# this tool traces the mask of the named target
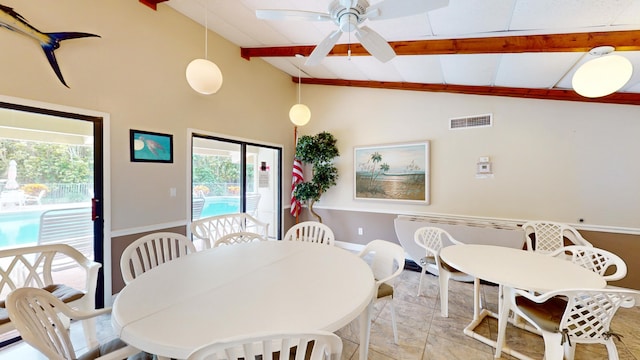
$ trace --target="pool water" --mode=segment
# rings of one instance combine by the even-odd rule
[[[5,213],[0,213],[0,248],[7,247],[13,247],[36,243],[38,239],[40,217],[44,210],[32,211]],[[224,197],[210,197],[206,198],[205,206],[202,211],[201,217],[205,217],[239,212],[239,197]]]
[[[43,211],[31,211],[27,212],[21,212],[4,214],[0,214],[0,247],[14,247],[37,242],[39,229],[40,216]]]
[[[219,215],[225,214],[236,213],[240,212],[240,206],[239,197],[228,196],[217,196],[215,197],[205,197],[205,203],[200,218]]]

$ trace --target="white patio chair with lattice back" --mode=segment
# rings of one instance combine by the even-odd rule
[[[584,239],[576,229],[566,224],[557,222],[545,221],[531,221],[523,224],[522,229],[524,230],[526,243],[528,251],[533,251],[545,254],[551,253],[560,248],[565,246],[565,238],[575,245],[592,246],[588,241]]]
[[[342,340],[335,334],[325,331],[312,331],[314,332],[261,334],[251,334],[214,342],[198,349],[189,355],[188,360],[212,360],[223,359],[227,360],[250,359],[272,360],[276,358],[282,359],[339,360],[342,354]],[[289,356],[281,356],[286,352]]]
[[[199,240],[202,244],[202,248],[207,249],[212,248],[215,242],[220,238],[231,233],[244,232],[250,232],[257,233],[268,239],[269,231],[269,224],[261,221],[246,213],[236,213],[232,214],[226,214],[206,217],[193,221],[190,225],[190,230],[194,237],[194,241]]]
[[[108,308],[96,310],[75,310],[45,290],[37,288],[26,287],[14,290],[7,296],[6,305],[11,319],[24,341],[42,353],[49,359],[56,360],[95,359],[105,360],[110,359],[117,360],[124,359],[141,351],[126,344],[119,339],[115,339],[109,342],[90,349],[80,356],[77,356],[69,332],[64,325],[64,320],[59,317],[59,313],[74,320],[84,320],[94,318],[100,315],[110,313],[112,309]],[[83,347],[78,344],[77,348]]]
[[[120,267],[125,284],[128,284],[143,273],[153,268],[180,257],[196,252],[195,246],[187,237],[181,234],[168,232],[160,232],[146,235],[136,240],[124,249],[120,261]]]
[[[627,266],[623,259],[617,255],[608,251],[592,246],[569,245],[559,249],[548,255],[558,257],[567,258],[574,263],[601,275],[607,282],[619,280],[625,277],[627,273]],[[616,271],[612,271],[613,267]]]
[[[293,241],[301,241],[317,243],[321,244],[334,245],[335,238],[333,232],[327,225],[314,221],[306,221],[293,225],[286,233],[282,240]]]
[[[452,275],[464,276],[465,274],[443,262],[440,258],[440,252],[443,246],[464,244],[454,238],[446,231],[440,228],[434,227],[421,227],[414,232],[414,240],[416,244],[425,249],[425,256],[419,260],[419,265],[422,266],[418,291],[418,296],[420,296],[422,286],[423,278],[429,265],[435,265],[438,270],[440,298],[441,300],[441,316],[448,317],[448,282]],[[480,297],[479,279],[474,279],[474,296]]]
[[[596,343],[605,344],[610,359],[619,359],[614,339],[619,337],[610,328],[611,321],[619,307],[629,308],[635,305],[635,300],[640,294],[637,290],[618,288],[608,289],[568,289],[549,292],[537,296],[527,291],[513,289],[511,299],[504,299],[511,302],[511,306],[515,313],[529,322],[541,332],[545,346],[545,360],[551,360],[574,359],[575,345],[579,343],[591,344]]]
[[[400,245],[384,240],[373,240],[367,244],[363,250],[359,253],[360,257],[367,261],[372,269],[376,281],[377,293],[377,299],[381,299],[387,297],[391,297],[389,302],[392,321],[392,325],[395,343],[398,344],[398,337],[393,300],[394,291],[393,280],[402,273],[405,263],[405,254],[404,250]]]
[[[224,236],[215,241],[213,247],[236,244],[253,242],[254,241],[267,241],[267,239],[263,236],[261,234],[249,232],[237,232],[235,233],[231,233]]]

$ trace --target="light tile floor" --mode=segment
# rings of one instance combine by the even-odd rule
[[[437,277],[430,275],[425,276],[422,296],[416,296],[420,274],[406,269],[397,280],[394,303],[399,334],[399,344],[394,344],[391,323],[389,301],[384,299],[377,301],[374,307],[369,359],[376,360],[404,359],[443,360],[493,359],[493,348],[463,334],[463,329],[472,319],[473,284],[469,283],[450,281],[449,306],[449,318],[440,317],[439,295]],[[640,307],[629,309],[620,309],[613,322],[612,329],[623,336],[621,341],[615,340],[621,360],[640,360]],[[510,347],[536,359],[543,359],[544,344],[541,337],[509,325],[507,332],[507,342]],[[358,359],[358,325],[356,321],[337,332],[343,339],[344,349],[342,359]],[[0,350],[0,359],[45,359],[27,344],[18,343]],[[604,345],[586,345],[578,344],[575,359],[589,360],[608,359]],[[498,290],[496,286],[483,284],[481,290],[485,300],[485,306],[493,311],[497,311]],[[476,331],[496,339],[497,322],[493,319],[487,318]],[[99,323],[99,337],[106,339],[113,337],[109,318],[105,317]],[[82,342],[81,329],[75,328],[71,331],[77,331],[75,338]],[[514,359],[510,356],[503,355],[502,359]]]

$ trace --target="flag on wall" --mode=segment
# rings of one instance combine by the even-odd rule
[[[297,218],[301,210],[301,203],[294,197],[294,192],[296,185],[304,181],[302,168],[302,164],[299,159],[295,158],[294,161],[292,171],[292,175],[291,198],[291,211],[290,209],[291,214]]]

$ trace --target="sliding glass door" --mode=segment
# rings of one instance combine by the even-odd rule
[[[56,243],[63,243],[73,246],[89,259],[104,264],[103,239],[104,230],[103,209],[103,117],[64,112],[42,107],[0,101],[0,250]],[[85,282],[84,271],[77,267],[70,267],[66,261],[53,262],[54,281],[77,288],[82,288]],[[104,272],[101,268],[96,293],[96,307],[104,306]],[[16,341],[18,332],[0,333],[0,346]],[[9,288],[0,286],[0,300],[4,300]]]
[[[198,134],[192,134],[192,220],[213,216],[234,213],[247,213],[261,221],[269,223],[269,237],[280,238],[281,188],[281,148],[267,145]]]

